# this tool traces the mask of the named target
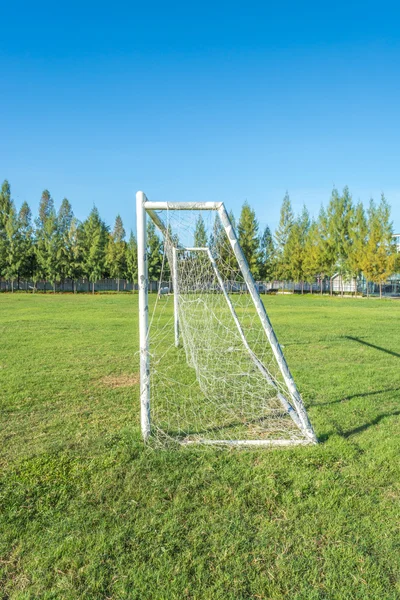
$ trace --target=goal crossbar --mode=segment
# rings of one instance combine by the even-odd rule
[[[153,210],[217,210],[224,204],[221,202],[153,202],[146,200],[144,203],[144,207],[146,211]]]

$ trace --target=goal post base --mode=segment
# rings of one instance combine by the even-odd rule
[[[239,447],[273,447],[294,446],[315,445],[318,443],[313,440],[302,439],[294,440],[221,440],[213,440],[201,439],[199,440],[193,440],[181,441],[180,445],[186,446],[193,445],[224,446]]]

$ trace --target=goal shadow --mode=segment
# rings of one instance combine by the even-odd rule
[[[392,356],[400,358],[400,354],[382,347],[376,345],[356,337],[350,336],[343,336],[347,339],[351,341],[354,341],[358,343],[379,351],[386,353]]]

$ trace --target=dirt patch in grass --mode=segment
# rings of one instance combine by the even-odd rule
[[[113,375],[107,376],[101,379],[101,383],[105,386],[113,389],[123,387],[130,387],[135,385],[139,383],[139,374],[127,375]]]

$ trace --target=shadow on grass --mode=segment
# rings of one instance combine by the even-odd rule
[[[364,424],[354,428],[347,431],[343,431],[339,428],[333,433],[327,434],[323,434],[318,437],[319,442],[322,443],[326,442],[332,435],[339,435],[345,439],[357,434],[361,433],[369,428],[377,425],[384,419],[391,417],[400,415],[400,410],[396,410],[391,412],[383,413],[379,415],[370,421]]]
[[[400,358],[400,354],[395,352],[370,343],[355,337],[349,336],[343,336],[348,340],[357,342],[361,344],[380,351],[391,355]]]
[[[343,433],[342,435],[345,439],[355,434],[361,433],[372,426],[379,425],[380,421],[388,417],[399,416],[400,414],[400,410],[380,414],[369,422],[358,427],[352,429]]]
[[[321,407],[340,403],[349,401],[355,398],[360,398],[372,396],[392,392],[396,392],[400,391],[400,388],[389,388],[368,392],[355,394],[347,396],[346,397],[331,401],[322,403],[317,403],[311,405],[314,407]]]

